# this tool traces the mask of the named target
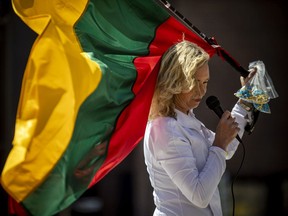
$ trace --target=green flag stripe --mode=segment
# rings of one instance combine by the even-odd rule
[[[138,56],[146,56],[149,52],[149,45],[153,39],[155,34],[156,28],[168,18],[168,14],[152,1],[134,0],[95,0],[89,2],[85,11],[75,27],[75,32],[84,51],[90,55],[92,59],[100,65],[103,76],[99,86],[95,90],[85,101],[81,106],[78,114],[73,135],[70,143],[66,151],[44,183],[23,201],[23,205],[34,215],[51,215],[68,206],[86,190],[91,180],[105,159],[107,150],[109,147],[109,140],[113,132],[118,117],[122,111],[134,97],[132,90],[133,85],[137,77],[137,72],[133,64],[134,58]]]

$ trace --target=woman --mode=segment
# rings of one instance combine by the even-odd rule
[[[153,189],[154,201],[156,208],[154,212],[154,216],[183,216],[192,215],[199,216],[213,215],[220,216],[222,213],[219,192],[217,187],[226,168],[226,164],[225,160],[231,158],[236,150],[239,144],[235,138],[238,133],[241,138],[247,121],[246,117],[249,113],[237,103],[231,112],[225,111],[220,120],[215,134],[204,126],[194,115],[193,111],[200,103],[206,92],[209,79],[209,65],[208,67],[209,56],[205,51],[193,43],[186,41],[182,41],[173,46],[163,55],[155,91],[152,102],[149,119],[146,129],[144,141],[144,151],[145,161]]]

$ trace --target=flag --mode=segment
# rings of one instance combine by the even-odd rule
[[[13,0],[13,10],[38,36],[33,45],[25,69],[17,112],[13,147],[6,161],[1,177],[1,183],[5,190],[32,215],[53,215],[67,207],[76,200],[90,187],[100,180],[129,154],[143,137],[155,84],[161,56],[170,46],[180,41],[184,38],[197,44],[207,51],[210,56],[214,55],[215,49],[171,15],[154,0],[58,0],[48,1],[38,0],[30,1]]]

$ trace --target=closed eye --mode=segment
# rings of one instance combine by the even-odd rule
[[[197,80],[198,83],[207,84],[209,80],[206,80],[202,82],[201,80]]]

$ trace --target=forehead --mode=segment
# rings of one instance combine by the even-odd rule
[[[209,67],[208,63],[205,63],[204,65],[199,68],[196,72],[194,77],[199,80],[205,80],[209,79],[210,74],[209,73]]]

